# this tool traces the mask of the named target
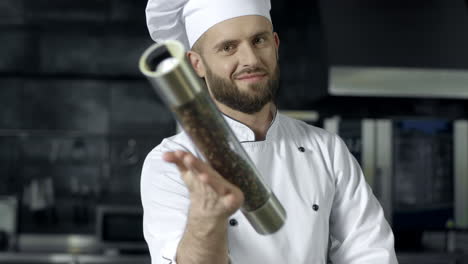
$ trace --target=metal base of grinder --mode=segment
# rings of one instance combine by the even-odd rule
[[[241,211],[248,220],[256,231],[258,233],[264,235],[275,233],[277,231],[283,226],[285,221],[287,217],[285,209],[283,208],[281,204],[272,192],[271,195],[267,202],[259,208],[257,210],[248,212],[246,211]]]

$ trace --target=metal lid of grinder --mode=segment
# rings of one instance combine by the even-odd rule
[[[159,95],[168,105],[175,106],[179,106],[193,99],[196,93],[202,90],[203,86],[199,78],[193,70],[187,59],[185,48],[179,41],[168,41],[163,43],[153,45],[144,52],[140,59],[139,64],[140,71],[154,84],[153,87],[157,87],[156,91]],[[177,82],[178,86],[170,85]]]

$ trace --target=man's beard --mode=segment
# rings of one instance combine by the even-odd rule
[[[218,76],[215,74],[207,67],[207,72],[206,77],[210,87],[210,91],[215,100],[224,105],[234,110],[248,114],[253,114],[259,112],[267,103],[275,101],[279,86],[279,65],[277,64],[272,76],[268,73],[269,80],[265,83],[250,84],[248,87],[249,91],[241,91],[236,84],[231,81]],[[249,71],[252,73],[260,72],[264,73],[266,72],[256,68]]]

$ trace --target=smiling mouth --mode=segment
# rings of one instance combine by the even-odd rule
[[[255,73],[253,74],[244,74],[240,76],[237,77],[236,80],[243,81],[252,82],[256,82],[264,79],[268,75],[265,73]]]

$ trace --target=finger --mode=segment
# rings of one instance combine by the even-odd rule
[[[180,173],[182,179],[186,185],[189,191],[191,192],[196,189],[197,189],[198,181],[195,176],[197,174],[192,170],[190,169],[185,166],[183,160],[184,158],[187,154],[187,152],[182,151],[178,150],[178,151],[171,152],[167,152],[163,154],[163,159],[167,162],[172,163],[176,165]]]
[[[220,198],[220,200],[222,204],[226,211],[231,212],[237,210],[242,204],[243,199],[242,201],[239,197],[237,197],[232,193],[229,194],[224,196]]]
[[[189,170],[185,171],[187,172],[181,174],[181,176],[189,191],[191,193],[195,192],[200,189],[200,185],[199,181],[196,176],[196,175],[193,171]]]
[[[226,194],[230,191],[231,187],[229,182],[223,182],[221,177],[216,177],[216,175],[211,175],[208,173],[199,173],[198,176],[199,181],[206,185],[207,185],[214,189],[214,190],[218,195],[222,196]]]
[[[220,198],[221,201],[226,209],[230,211],[235,210],[242,206],[242,205],[244,201],[244,196],[242,192],[239,188],[235,187],[237,188],[232,188],[232,192],[231,192],[224,196]]]
[[[167,152],[163,154],[163,160],[165,160],[167,162],[172,163],[177,166],[177,167],[181,173],[185,173],[188,169],[185,165],[183,161],[184,157],[186,153],[182,151],[178,150],[178,151],[171,152]]]
[[[187,167],[200,172],[205,172],[211,174],[217,174],[217,172],[207,163],[197,158],[190,153],[187,153],[184,158],[184,165]]]

